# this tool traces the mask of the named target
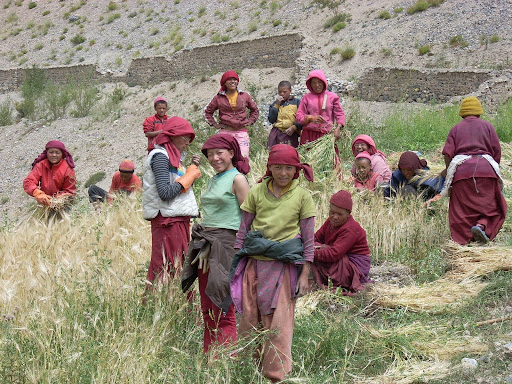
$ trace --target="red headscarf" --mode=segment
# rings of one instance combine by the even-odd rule
[[[234,71],[226,71],[222,76],[220,82],[221,88],[219,91],[219,92],[224,91],[226,91],[226,87],[225,85],[226,81],[230,78],[234,78],[238,81],[239,81],[239,77],[237,73]]]
[[[128,159],[123,159],[119,166],[119,171],[128,172],[132,172],[133,174],[135,167],[134,162]]]
[[[169,156],[170,163],[173,167],[178,168],[180,163],[181,154],[170,138],[178,136],[191,136],[191,143],[195,137],[195,133],[189,122],[181,117],[174,116],[164,121],[162,127],[162,131],[156,138],[155,143],[165,148]]]
[[[63,154],[63,159],[65,159],[68,164],[70,168],[75,168],[75,165],[71,154],[66,150],[65,145],[61,141],[53,140],[47,143],[45,147],[45,150],[34,160],[32,164],[32,168],[38,163],[42,161],[47,158],[47,150],[53,148],[55,148],[61,150]]]
[[[266,173],[263,177],[271,176],[270,166],[278,164],[286,165],[290,165],[298,168],[293,178],[293,179],[297,179],[299,176],[299,171],[302,169],[307,180],[311,182],[314,181],[313,170],[308,164],[304,163],[300,163],[299,155],[296,149],[290,145],[284,144],[277,144],[271,147],[267,163],[267,169]]]
[[[353,201],[352,203],[351,195],[348,191],[344,190],[341,190],[332,195],[330,199],[330,203],[340,208],[346,209],[350,212],[352,211]]]
[[[424,159],[420,159],[417,154],[411,151],[406,151],[401,155],[398,164],[399,169],[404,168],[408,168],[412,169],[416,171],[416,170],[425,168],[427,165],[427,161]]]
[[[233,166],[240,172],[244,174],[248,174],[250,170],[250,167],[248,159],[242,156],[238,142],[234,137],[228,134],[215,134],[206,141],[202,147],[202,152],[207,158],[207,149],[222,149],[233,150],[234,154],[232,161]]]

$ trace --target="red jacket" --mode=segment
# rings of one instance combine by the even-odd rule
[[[217,109],[219,112],[219,123],[224,124],[235,130],[239,130],[244,129],[248,126],[253,124],[257,121],[259,114],[258,107],[251,97],[247,92],[238,91],[237,104],[235,109],[232,108],[224,91],[222,91],[215,95],[206,107],[204,112],[206,121],[212,126],[215,122],[213,115]],[[249,117],[247,117],[247,109],[251,110],[250,111]]]
[[[383,182],[382,176],[376,173],[372,172],[370,172],[369,176],[365,182],[361,181],[357,176],[353,177],[355,189],[356,187],[358,191],[361,191],[365,189],[369,190],[374,191],[377,185]]]
[[[161,119],[157,114],[154,115],[146,118],[144,122],[143,123],[143,129],[144,133],[148,132],[152,132],[161,130],[164,121],[167,120],[168,116],[166,115]],[[154,140],[156,139],[156,135],[155,137],[148,137],[148,144],[147,148],[148,152],[154,149]]]
[[[33,169],[25,179],[23,183],[24,190],[32,197],[35,189],[40,189],[49,196],[59,196],[63,194],[67,194],[76,195],[76,183],[75,172],[68,164],[64,158],[56,165],[50,166],[48,159],[44,159],[35,165]]]
[[[123,182],[120,176],[120,171],[116,171],[112,178],[111,184],[108,197],[109,202],[113,201],[112,200],[112,195],[117,191],[123,190],[130,193],[134,191],[141,191],[141,181],[136,174],[132,174],[132,177],[128,183]]]

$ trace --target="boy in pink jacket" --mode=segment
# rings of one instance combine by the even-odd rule
[[[313,70],[309,75],[306,82],[307,88],[311,91],[303,97],[297,112],[296,118],[296,122],[303,125],[302,133],[300,141],[301,145],[315,140],[329,133],[334,129],[334,135],[337,141],[340,136],[340,126],[345,126],[345,117],[344,112],[337,94],[327,90],[328,86],[326,76],[322,70]]]

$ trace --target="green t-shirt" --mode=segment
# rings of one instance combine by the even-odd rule
[[[241,207],[242,210],[256,215],[251,227],[252,230],[260,230],[266,239],[277,241],[282,241],[295,238],[300,232],[300,220],[316,216],[316,210],[310,192],[300,186],[297,179],[293,180],[289,190],[283,195],[278,198],[273,195],[268,189],[268,183],[272,178],[267,178],[262,182],[251,188],[244,202]]]

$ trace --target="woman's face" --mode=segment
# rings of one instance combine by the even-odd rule
[[[329,220],[332,226],[334,227],[338,227],[344,224],[347,220],[350,215],[350,211],[346,210],[348,209],[341,208],[331,203],[330,205],[329,214]]]
[[[371,170],[371,161],[366,158],[360,158],[356,159],[356,171],[359,176],[362,180],[365,180],[368,176]]]
[[[413,176],[414,178],[415,173],[414,169],[410,168],[400,168],[400,170],[403,174],[407,180],[410,180]]]
[[[354,144],[354,147],[358,154],[359,153],[364,151],[368,151],[369,147],[368,146],[365,142],[359,142]]]
[[[324,91],[325,86],[322,80],[321,80],[317,78],[312,78],[310,82],[310,85],[313,91],[314,92],[318,94]]]
[[[185,152],[187,148],[191,141],[191,136],[173,136],[172,135],[171,140],[176,147],[180,152]]]
[[[63,153],[60,149],[56,148],[49,148],[47,151],[47,157],[49,162],[54,165],[58,164],[62,159],[63,157]]]
[[[232,159],[234,155],[234,151],[226,149],[214,148],[216,149],[207,149],[207,157],[209,162],[212,167],[217,173],[221,173],[225,171],[229,170],[233,168]]]
[[[225,88],[226,86],[227,91],[236,91],[239,82],[238,81],[236,78],[228,78],[225,83]]]
[[[289,165],[278,164],[274,164],[269,167],[273,178],[273,183],[277,184],[279,187],[284,188],[292,181],[294,176],[296,172],[296,167]]]

